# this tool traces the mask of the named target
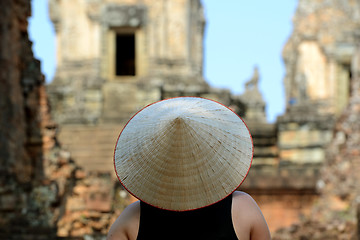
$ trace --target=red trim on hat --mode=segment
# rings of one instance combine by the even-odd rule
[[[161,100],[152,103],[147,105],[135,113],[127,122],[121,131],[118,137],[115,145],[114,152],[113,162],[116,175],[121,184],[131,195],[147,204],[157,208],[165,210],[178,212],[191,211],[207,207],[219,202],[223,200],[237,190],[244,181],[246,178],[250,170],[253,161],[254,149],[253,141],[252,136],[248,127],[244,120],[233,110],[227,106],[217,101],[210,99],[201,97],[193,96],[180,96],[178,97],[174,97]],[[188,98],[198,98],[212,101],[217,103],[225,107],[234,113],[239,117],[246,127],[249,133],[251,141],[252,147],[252,153],[250,165],[248,170],[240,184],[229,194],[227,195],[223,198],[215,202],[198,208],[181,210],[177,210],[167,209],[157,206],[156,206],[145,201],[144,201],[129,190],[121,180],[117,172],[115,162],[115,155],[117,144],[122,133],[125,128],[132,119],[140,112],[146,108],[154,104],[164,101],[172,99],[181,98]]]

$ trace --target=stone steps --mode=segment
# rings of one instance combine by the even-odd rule
[[[71,154],[72,159],[79,165],[86,170],[91,171],[110,172],[114,172],[113,159],[114,150],[117,138],[122,129],[122,125],[102,125],[92,126],[70,125],[63,125],[60,130],[59,135],[59,139],[64,149],[68,150]],[[278,150],[276,146],[276,138],[270,134],[267,136],[255,136],[253,139],[255,147],[254,150],[254,160],[253,164],[255,165],[259,164],[272,165],[277,163],[278,154]],[[268,126],[264,125],[265,129],[273,129],[273,126]],[[256,129],[260,131],[262,129]]]
[[[276,126],[273,124],[262,123],[248,122],[248,126],[251,133],[254,147],[254,153],[253,166],[259,165],[272,165],[274,166],[278,164],[278,154],[279,156],[277,144]]]
[[[64,149],[69,151],[73,160],[80,166],[87,171],[108,172],[114,172],[113,160],[114,148],[119,134],[122,128],[122,125],[103,125],[91,126],[69,125],[63,125],[60,130],[58,137]]]

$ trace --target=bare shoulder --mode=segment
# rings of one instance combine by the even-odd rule
[[[255,201],[249,194],[240,191],[236,191],[233,193],[232,214],[233,220],[236,226],[236,222],[240,223],[247,228],[250,230],[253,223],[253,219],[254,219],[259,215],[260,211],[260,210]]]
[[[239,191],[235,191],[233,194],[233,198],[232,213],[234,228],[237,234],[240,235],[248,234],[252,240],[266,240],[271,239],[269,230],[265,219],[261,211],[256,202],[249,194]]]
[[[251,203],[251,204],[255,203],[255,200],[248,194],[244,192],[240,191],[235,191],[233,194],[233,201],[238,202]]]
[[[136,239],[138,231],[139,226],[140,214],[140,201],[138,201],[131,204],[127,207],[124,210],[117,219],[112,225],[109,231],[107,236],[107,240],[129,240]]]

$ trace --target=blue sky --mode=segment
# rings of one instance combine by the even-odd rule
[[[242,0],[201,0],[204,6],[207,23],[205,32],[204,47],[204,78],[211,86],[231,89],[234,94],[241,94],[244,90],[244,84],[251,76],[255,65],[259,66],[260,80],[259,87],[267,104],[266,109],[268,119],[271,123],[276,120],[276,116],[283,113],[285,105],[283,81],[285,70],[281,56],[282,49],[292,30],[292,24],[291,20],[296,8],[297,0],[277,0],[273,1],[261,0],[246,1]],[[54,30],[49,19],[47,8],[47,0],[32,0],[32,16],[29,20],[29,30],[30,38],[33,42],[33,50],[35,55],[42,63],[42,70],[48,82],[53,78],[55,71],[55,47]]]

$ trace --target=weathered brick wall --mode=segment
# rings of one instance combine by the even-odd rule
[[[27,17],[31,14],[30,1],[16,1],[6,0],[1,2],[0,11],[0,22],[1,26],[0,49],[1,58],[0,71],[0,94],[1,98],[0,137],[0,199],[1,227],[2,231],[7,231],[13,228],[32,224],[29,217],[33,209],[29,201],[35,186],[39,184],[43,178],[42,167],[42,140],[40,114],[40,93],[44,90],[41,86],[44,80],[40,70],[40,63],[32,57],[31,43],[28,39],[27,30]],[[47,220],[40,217],[38,225],[49,227]]]
[[[31,44],[27,38],[27,18],[30,14],[30,1],[1,1],[1,29],[0,37],[1,57],[0,74],[1,84],[0,92],[1,100],[1,116],[0,120],[1,142],[1,172],[9,172],[6,170],[11,169],[12,176],[21,183],[29,181],[33,177],[36,166],[31,161],[31,150],[36,151],[37,146],[41,149],[40,123],[37,118],[38,110],[38,86],[42,84],[43,79],[39,70],[39,62],[32,58],[31,51]],[[19,160],[21,160],[21,164],[17,164]],[[5,174],[0,175],[5,177]]]
[[[348,87],[351,56],[354,50],[354,44],[355,40],[352,33],[357,27],[359,19],[359,2],[350,0],[320,0],[316,1],[306,0],[299,0],[297,9],[293,19],[293,32],[284,47],[283,51],[283,55],[286,71],[284,82],[287,108],[290,108],[295,105],[310,105],[322,114],[329,113],[341,113],[348,101]]]
[[[40,62],[34,58],[31,48],[32,44],[28,38],[27,28],[28,24],[27,19],[31,13],[30,0],[5,0],[0,3],[0,129],[0,239],[54,239],[56,234],[56,223],[61,213],[59,206],[63,203],[65,194],[63,190],[68,188],[75,167],[68,159],[61,157],[66,155],[57,145],[55,135],[55,126],[50,117],[48,103],[44,85],[44,78],[40,71]],[[63,171],[62,178],[54,179],[54,173]],[[64,170],[68,169],[67,176]]]
[[[290,228],[279,230],[273,237],[274,240],[279,239],[337,239],[344,240],[360,238],[359,226],[360,226],[359,202],[360,196],[360,152],[359,148],[360,144],[360,60],[360,41],[359,34],[354,31],[356,39],[356,48],[353,54],[351,63],[352,73],[352,77],[350,83],[351,89],[349,103],[346,108],[337,121],[335,127],[333,137],[326,151],[326,159],[320,173],[320,179],[317,184],[320,196],[317,204],[313,206],[311,213],[305,217],[299,224],[294,225]]]
[[[359,203],[360,191],[359,187],[360,175],[360,153],[359,149],[360,143],[360,96],[359,91],[360,83],[359,78],[354,78],[352,84],[352,90],[353,94],[350,100],[350,103],[336,124],[333,138],[326,152],[326,160],[321,170],[320,179],[317,184],[320,192],[320,196],[316,204],[312,208],[311,212],[303,218],[301,222],[289,228],[279,230],[273,237],[274,240],[279,239],[342,239],[344,240],[360,238],[357,228],[360,222],[359,207]]]

